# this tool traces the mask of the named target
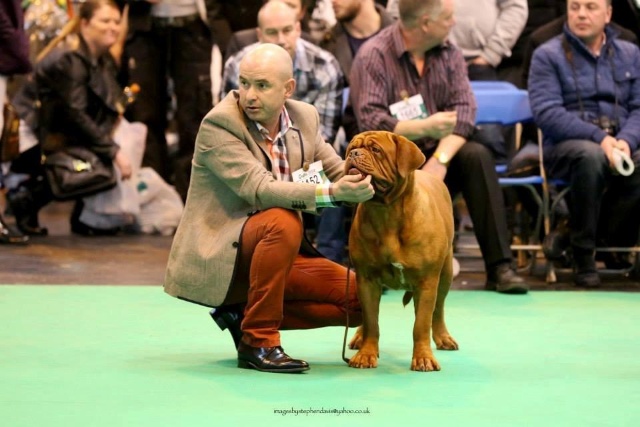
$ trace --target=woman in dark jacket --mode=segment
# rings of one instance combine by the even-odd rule
[[[77,16],[53,42],[43,52],[34,72],[33,81],[24,88],[15,101],[20,115],[36,133],[43,153],[54,152],[67,146],[80,145],[87,147],[108,162],[113,162],[120,172],[122,179],[128,179],[132,172],[130,161],[112,138],[113,129],[124,110],[122,90],[116,80],[117,68],[116,60],[111,52],[121,41],[122,28],[120,11],[114,0],[88,0],[81,5]],[[33,173],[39,156],[25,151],[24,158],[14,162],[13,170],[24,168],[25,162],[31,178],[18,188],[10,191],[7,196],[19,229],[28,234],[46,234],[46,229],[40,227],[37,218],[38,210],[51,200],[50,190],[41,173]],[[79,221],[82,204],[79,200],[71,220],[71,231],[81,234],[98,234],[99,230],[92,229]],[[68,33],[70,29],[77,31],[77,41],[62,49],[56,46],[63,39],[69,40]]]

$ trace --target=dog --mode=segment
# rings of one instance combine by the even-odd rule
[[[458,345],[447,329],[444,317],[444,303],[453,278],[453,240],[454,232],[452,204],[448,190],[440,179],[418,169],[425,163],[425,157],[414,143],[402,136],[382,131],[370,131],[356,135],[349,143],[346,153],[345,174],[371,175],[375,193],[373,198],[357,206],[349,237],[349,251],[351,262],[356,272],[357,290],[363,313],[363,323],[350,342],[350,348],[359,350],[349,361],[349,366],[356,368],[377,368],[379,353],[379,305],[383,287],[406,290],[403,300],[405,307],[413,297],[415,312],[413,335],[414,342],[411,371],[440,371],[440,366],[433,354],[430,343],[432,333],[437,348],[443,350],[458,350]]]

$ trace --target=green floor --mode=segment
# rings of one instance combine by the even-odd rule
[[[522,297],[475,291],[455,291],[448,297],[448,327],[462,348],[457,352],[436,352],[443,371],[432,373],[410,372],[412,310],[401,307],[401,294],[393,291],[383,297],[381,312],[381,358],[377,370],[349,369],[340,358],[343,330],[339,328],[283,332],[283,345],[289,354],[308,360],[312,370],[300,375],[265,374],[236,368],[230,336],[214,327],[205,308],[171,299],[158,287],[56,286],[0,286],[0,426],[247,426],[251,425],[304,426],[399,426],[408,421],[417,426],[638,426],[640,419],[640,293],[587,292],[535,292]],[[315,410],[317,412],[281,415],[277,410]],[[366,413],[320,413],[336,409]]]

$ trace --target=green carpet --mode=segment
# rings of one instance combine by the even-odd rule
[[[457,352],[436,352],[443,371],[432,373],[410,372],[412,309],[402,307],[400,292],[384,295],[381,310],[381,356],[377,370],[349,369],[340,358],[343,328],[283,332],[283,346],[290,355],[308,360],[312,370],[300,375],[265,374],[237,368],[230,336],[215,327],[204,308],[165,296],[160,287],[56,286],[0,286],[0,424],[4,426],[237,426],[260,425],[295,426],[386,426],[409,422],[417,426],[635,426],[640,422],[640,294],[604,292],[535,292],[523,297],[473,291],[455,291],[448,296],[448,327],[462,348]],[[281,414],[278,410],[316,411]],[[358,413],[336,413],[331,410],[362,411]]]

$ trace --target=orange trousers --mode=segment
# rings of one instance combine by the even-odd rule
[[[357,298],[355,274],[350,271],[348,296],[347,291],[347,268],[325,258],[300,254],[300,247],[303,237],[303,224],[297,213],[281,208],[272,208],[250,216],[243,229],[240,242],[240,258],[225,304],[245,304],[242,326],[244,343],[254,347],[268,347],[281,345],[279,330],[294,329],[306,329],[330,326],[344,326],[346,322],[346,310],[349,309],[349,326],[357,326],[362,322],[361,309]]]

